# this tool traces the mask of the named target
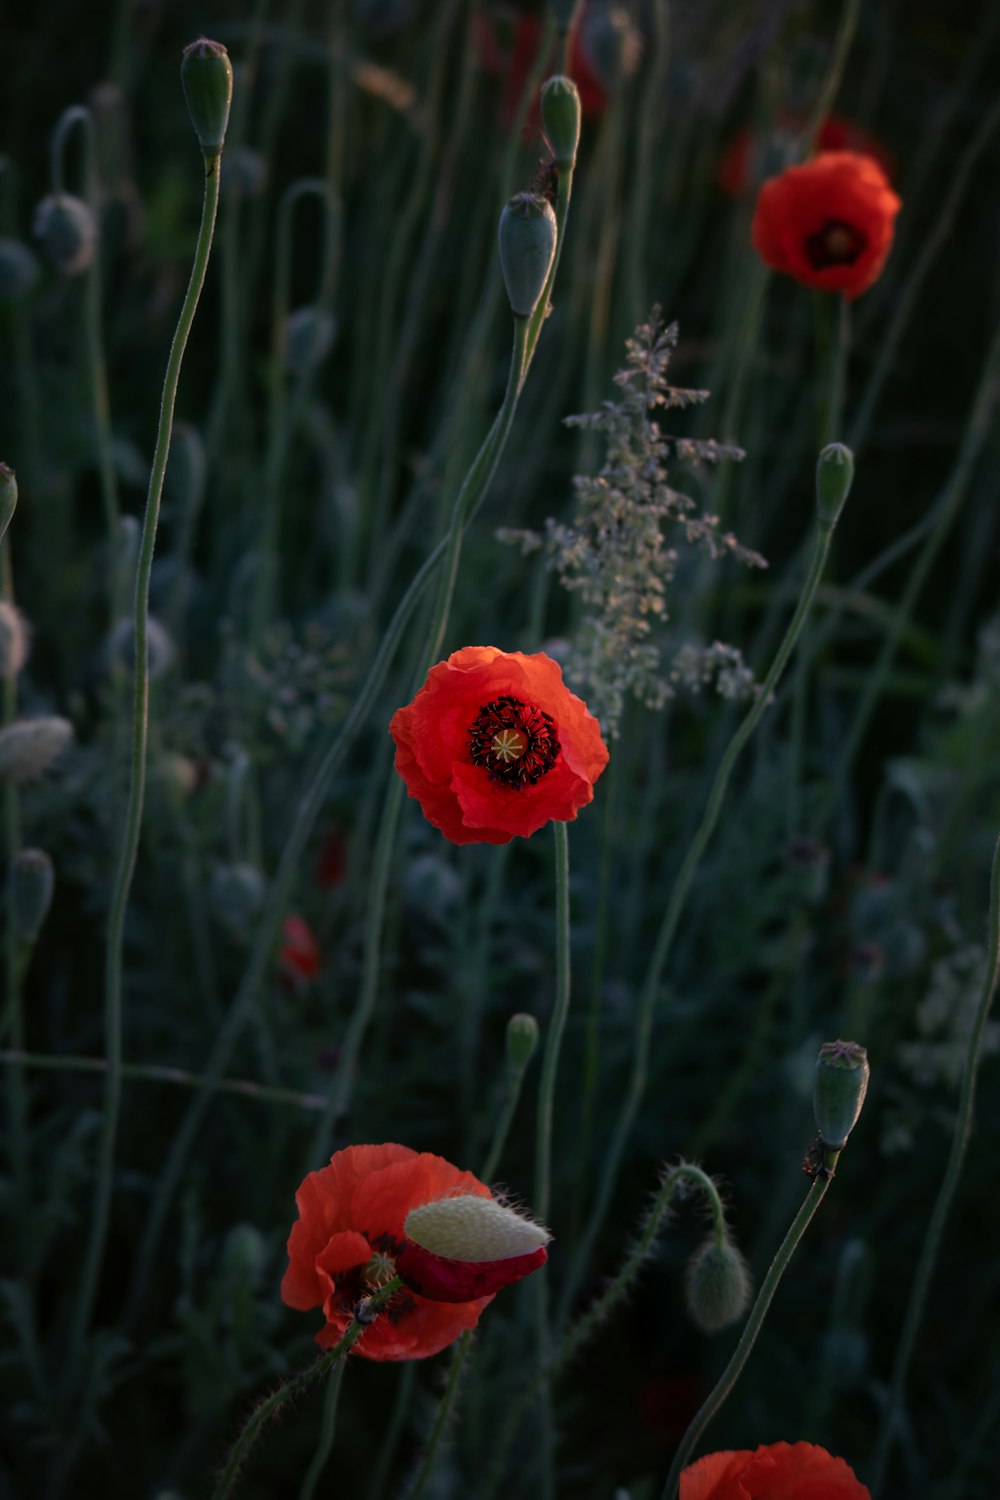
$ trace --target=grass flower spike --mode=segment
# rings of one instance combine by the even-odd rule
[[[598,723],[581,700],[566,688],[559,665],[544,654],[506,653],[494,647],[465,647],[433,667],[413,702],[397,711],[389,726],[397,747],[395,766],[429,821],[454,843],[508,843],[513,836],[528,837],[549,821],[572,821],[593,796],[593,785],[609,761]]]
[[[902,202],[893,191],[880,165],[871,157],[848,151],[831,151],[767,180],[760,189],[752,226],[752,244],[766,264],[810,287],[842,294],[851,301],[870,288],[878,278],[891,249],[895,219]]]
[[[404,1284],[381,1318],[365,1331],[355,1347],[358,1353],[375,1360],[400,1360],[433,1356],[474,1325],[498,1288],[543,1264],[548,1232],[495,1201],[487,1185],[436,1155],[414,1151],[402,1145],[350,1146],[334,1154],[328,1167],[308,1175],[295,1195],[300,1214],[288,1242],[290,1264],[281,1284],[284,1303],[302,1312],[321,1305],[327,1322],[316,1338],[324,1349],[335,1345],[352,1321],[356,1307],[372,1289],[398,1275]]]
[[[755,1450],[719,1452],[707,1455],[685,1470],[680,1479],[680,1500],[870,1500],[870,1491],[856,1477],[846,1461],[813,1444],[781,1442],[760,1447]]]

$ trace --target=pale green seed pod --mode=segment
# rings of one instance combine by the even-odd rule
[[[19,852],[13,861],[11,887],[12,915],[14,931],[18,941],[34,944],[49,912],[54,890],[54,872],[51,860],[47,852],[27,847]]]
[[[752,1290],[752,1279],[744,1258],[734,1244],[726,1237],[720,1245],[713,1233],[695,1252],[688,1265],[685,1293],[688,1310],[695,1324],[705,1333],[715,1333],[739,1320],[749,1306]]]
[[[83,274],[93,264],[97,243],[97,226],[89,206],[79,198],[65,193],[46,197],[37,206],[33,224],[33,231],[49,264],[61,275],[70,278]]]
[[[541,88],[541,112],[544,131],[552,152],[557,168],[566,169],[574,166],[579,142],[582,112],[579,92],[573,80],[563,75],[555,75],[546,81]]]
[[[0,462],[0,541],[6,532],[15,511],[18,497],[18,488],[14,471],[4,463]]]
[[[539,1036],[539,1027],[535,1017],[527,1013],[515,1013],[508,1021],[506,1035],[506,1047],[509,1071],[512,1075],[519,1076],[527,1069],[536,1049]]]
[[[813,1097],[815,1118],[821,1141],[826,1149],[839,1152],[844,1146],[860,1115],[868,1087],[870,1072],[866,1049],[857,1043],[839,1040],[821,1045],[814,1074]]]
[[[830,530],[835,526],[851,489],[854,475],[854,458],[850,449],[839,443],[831,443],[822,449],[818,458],[816,474],[816,500],[818,523],[823,530]]]
[[[0,678],[8,678],[16,676],[22,669],[27,659],[29,650],[29,639],[27,626],[23,615],[13,604],[5,600],[0,600]]]
[[[336,335],[336,322],[330,313],[313,306],[304,306],[292,312],[286,319],[283,330],[283,356],[286,369],[292,374],[301,374],[318,368],[330,352]]]
[[[188,109],[205,158],[214,159],[221,154],[228,125],[233,89],[233,70],[226,48],[221,44],[203,37],[190,44],[184,49],[181,66],[181,81]]]
[[[543,292],[555,255],[557,230],[555,216],[547,200],[539,195],[520,193],[511,198],[501,214],[499,229],[499,247],[502,271],[512,311],[516,318],[527,318],[532,315]]]
[[[14,305],[25,298],[36,284],[40,271],[37,259],[28,246],[12,238],[2,237],[0,241],[0,301]]]
[[[0,779],[10,780],[19,785],[33,781],[44,775],[72,741],[74,732],[70,722],[60,716],[40,716],[18,720],[0,730]]]

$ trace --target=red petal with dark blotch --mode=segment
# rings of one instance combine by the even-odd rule
[[[466,1261],[441,1257],[409,1241],[395,1257],[397,1270],[406,1285],[428,1300],[459,1303],[491,1295],[507,1285],[538,1269],[547,1259],[546,1249],[542,1247],[523,1255],[490,1261]]]

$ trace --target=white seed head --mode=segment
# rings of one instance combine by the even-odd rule
[[[0,779],[7,779],[19,784],[30,782],[43,776],[73,739],[74,731],[69,721],[59,716],[40,716],[20,720],[0,730]]]
[[[461,1195],[435,1201],[411,1210],[404,1222],[404,1235],[422,1248],[442,1257],[473,1262],[501,1260],[528,1254],[548,1244],[552,1236],[547,1229],[494,1199],[473,1195]]]
[[[0,678],[16,676],[22,669],[27,659],[29,651],[29,639],[27,625],[23,615],[14,605],[5,600],[0,600]]]

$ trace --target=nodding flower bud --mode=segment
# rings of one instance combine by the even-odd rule
[[[685,1293],[689,1314],[699,1329],[706,1333],[719,1331],[740,1319],[748,1307],[752,1290],[752,1278],[742,1254],[727,1237],[720,1244],[713,1233],[697,1250],[688,1265]]]
[[[516,318],[527,318],[532,315],[543,292],[554,258],[556,246],[556,221],[552,208],[544,197],[528,193],[520,193],[511,198],[501,214],[499,229],[499,247],[502,271],[512,311]]]
[[[39,203],[35,213],[33,231],[47,260],[58,273],[68,278],[74,277],[86,271],[93,263],[97,240],[97,226],[89,206],[78,197],[62,193],[48,196]]]
[[[22,669],[28,657],[28,632],[23,615],[13,604],[5,600],[0,600],[0,678],[15,677]]]
[[[515,1013],[508,1021],[506,1035],[506,1046],[509,1072],[514,1077],[519,1077],[527,1070],[536,1049],[539,1035],[538,1023],[534,1016],[527,1013]]]
[[[331,314],[316,306],[304,306],[292,312],[285,321],[283,332],[283,353],[285,366],[289,373],[296,375],[318,369],[329,353],[336,337],[336,322]]]
[[[9,780],[17,784],[27,783],[43,776],[73,739],[73,728],[69,721],[59,716],[40,716],[18,720],[0,730],[0,780]]]
[[[182,55],[181,80],[189,113],[205,157],[213,160],[221,154],[228,124],[233,90],[233,70],[226,48],[221,44],[202,37],[187,46]]]
[[[550,77],[543,85],[541,91],[541,111],[543,126],[557,169],[571,168],[575,162],[581,129],[581,100],[574,80],[562,75]]]
[[[50,909],[54,888],[54,874],[52,862],[48,854],[40,849],[27,848],[20,851],[13,862],[11,891],[13,928],[18,941],[34,944]]]
[[[38,261],[28,246],[15,239],[4,237],[0,239],[0,302],[17,303],[27,296],[37,281],[39,274]]]
[[[12,519],[16,507],[18,496],[18,488],[14,471],[4,463],[0,462],[0,539],[1,541]]]
[[[870,1072],[866,1049],[857,1043],[839,1040],[821,1045],[814,1074],[813,1098],[815,1118],[821,1142],[828,1151],[839,1152],[844,1146],[860,1115],[868,1087]]]
[[[851,488],[854,475],[854,460],[852,451],[843,444],[831,443],[822,449],[818,458],[816,476],[816,495],[817,515],[820,527],[824,530],[830,530],[836,525]]]

